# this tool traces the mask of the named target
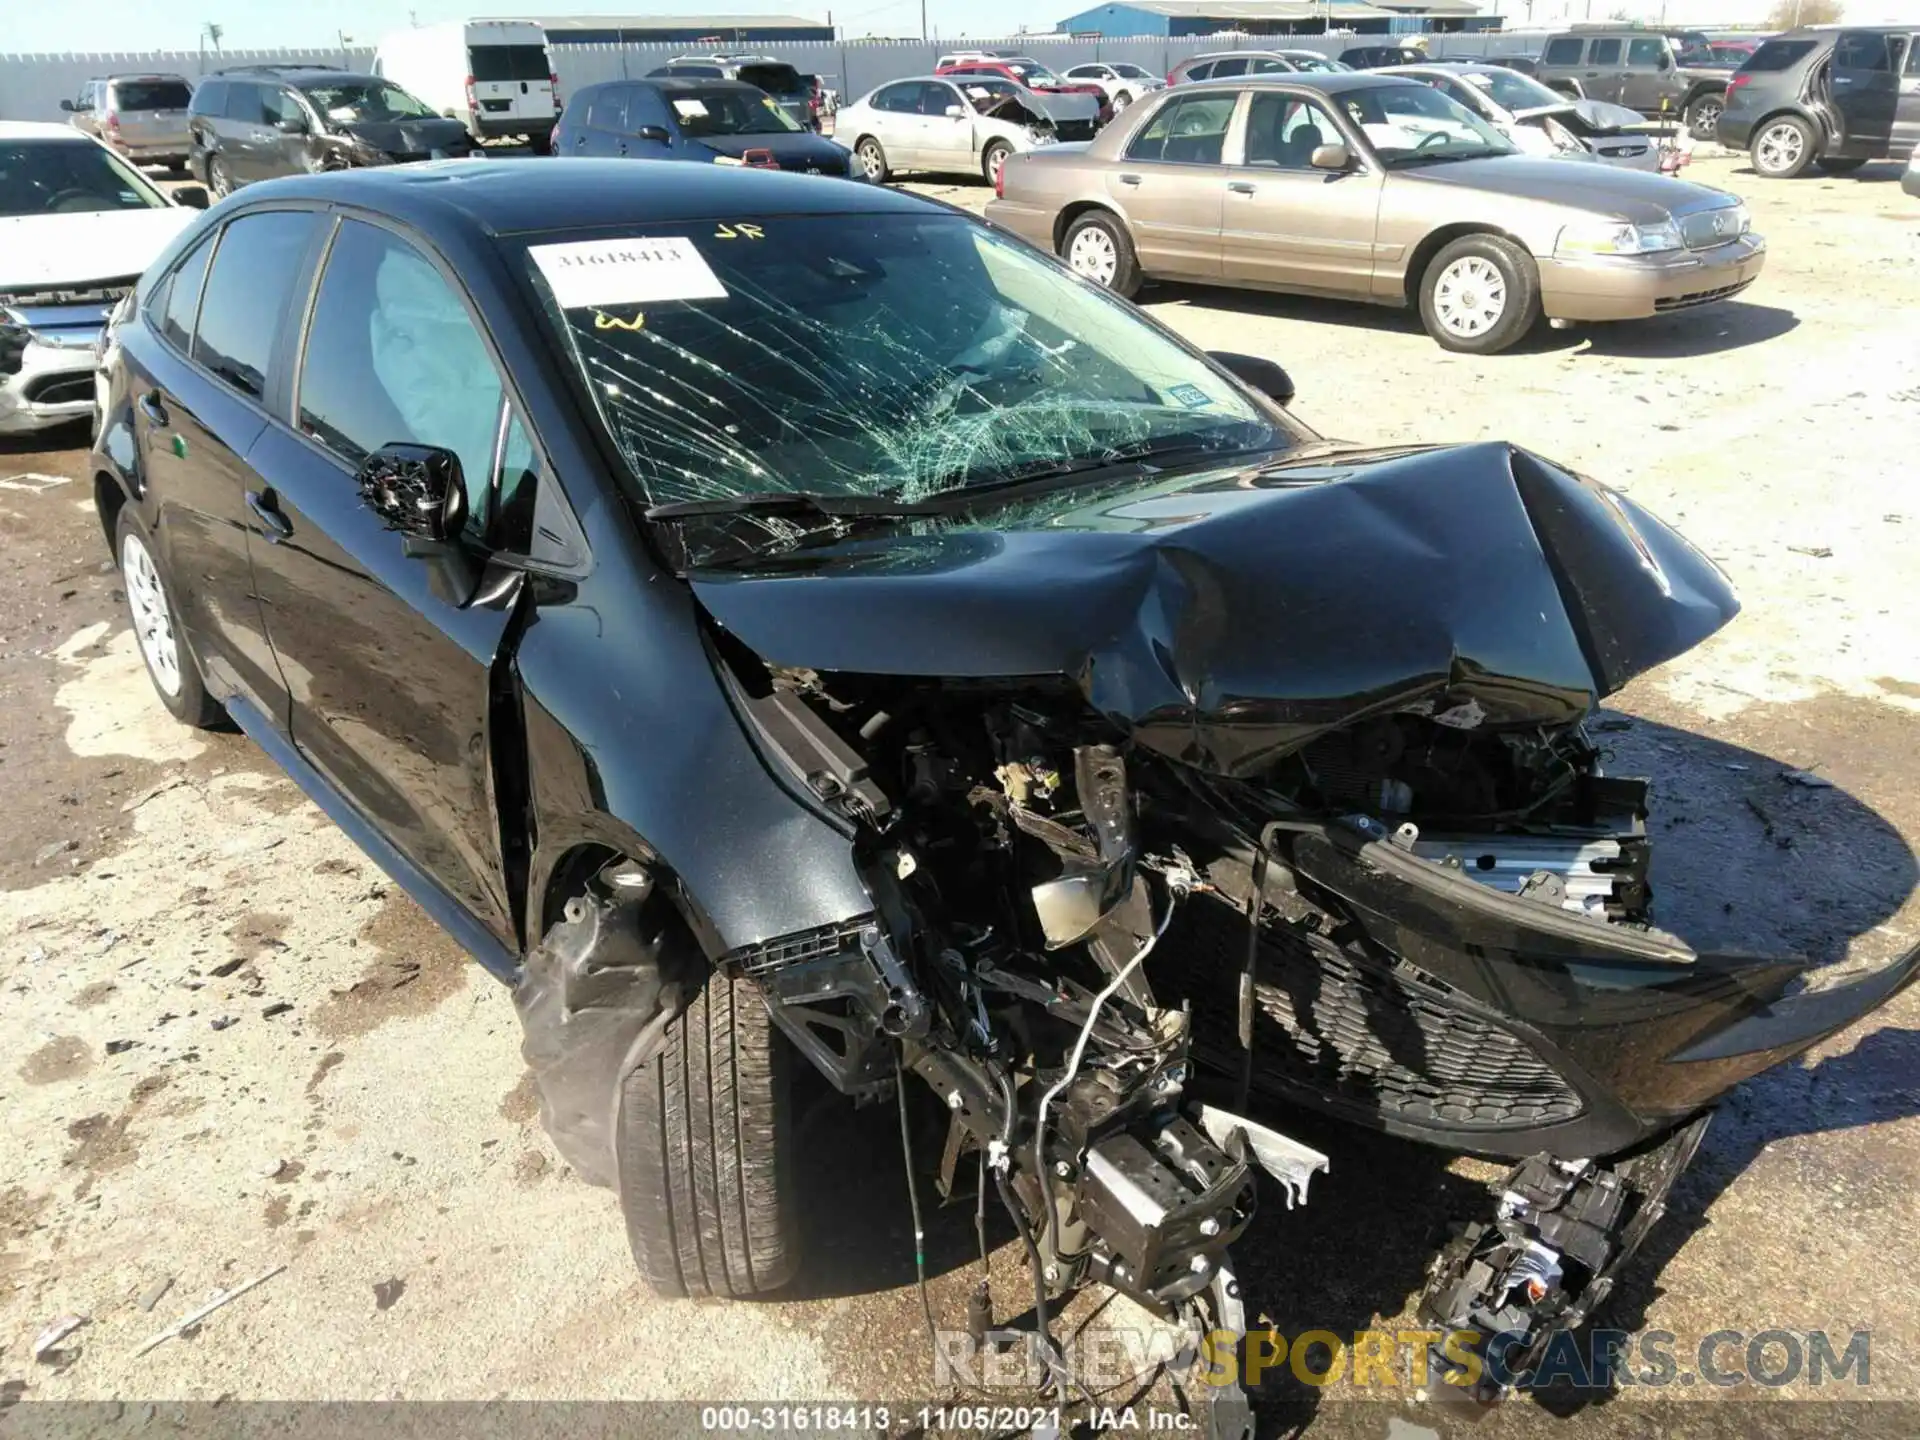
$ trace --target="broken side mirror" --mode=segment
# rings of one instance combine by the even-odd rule
[[[361,465],[356,481],[362,503],[389,528],[411,538],[442,543],[457,539],[466,521],[466,491],[460,458],[453,451],[440,447],[407,443],[389,443],[372,452]]]
[[[1208,357],[1251,388],[1267,396],[1283,407],[1291,404],[1296,394],[1294,383],[1282,366],[1268,359],[1230,352],[1209,351]]]
[[[361,466],[356,481],[362,503],[390,529],[402,534],[403,555],[427,562],[429,589],[439,600],[461,609],[474,601],[483,580],[482,566],[461,541],[468,516],[465,481],[459,456],[448,448],[408,443],[390,443],[371,453]]]
[[[181,185],[173,191],[174,202],[181,207],[202,210],[207,209],[212,201],[210,195],[205,187],[198,185]]]
[[[1316,146],[1310,155],[1309,163],[1312,168],[1326,171],[1343,172],[1351,168],[1353,163],[1351,152],[1344,144],[1333,143]]]

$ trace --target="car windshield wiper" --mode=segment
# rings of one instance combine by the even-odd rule
[[[1389,168],[1404,168],[1410,166],[1488,158],[1518,153],[1510,150],[1496,150],[1489,147],[1478,147],[1469,151],[1433,149],[1412,152],[1385,160]]]
[[[834,520],[878,519],[883,520],[948,513],[948,506],[923,502],[910,502],[884,495],[827,495],[798,492],[762,492],[656,504],[643,512],[649,521],[735,515],[810,518]]]
[[[1157,471],[1183,464],[1204,462],[1252,452],[1275,450],[1272,444],[1221,446],[1188,442],[1173,444],[1159,442],[1063,461],[1038,461],[982,479],[964,482],[939,493],[960,499],[1022,486],[1086,477],[1101,472],[1137,467]]]

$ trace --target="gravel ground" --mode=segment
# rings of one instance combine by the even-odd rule
[[[931,1398],[892,1112],[813,1106],[802,1146],[815,1205],[812,1260],[790,1299],[733,1307],[656,1302],[635,1280],[612,1199],[571,1176],[540,1134],[509,1000],[242,738],[174,727],[150,695],[84,483],[84,433],[1,443],[0,798],[11,834],[0,850],[0,1107],[0,1408],[15,1399]],[[1880,166],[1846,179],[1768,184],[1731,159],[1702,159],[1691,174],[1745,195],[1771,245],[1768,271],[1742,302],[1636,325],[1539,334],[1519,351],[1488,359],[1445,355],[1404,314],[1184,286],[1143,295],[1148,310],[1200,344],[1272,355],[1296,376],[1300,417],[1327,432],[1370,441],[1511,439],[1620,485],[1708,550],[1735,578],[1747,610],[1725,633],[1612,701],[1617,771],[1656,774],[1662,918],[1700,945],[1805,950],[1835,964],[1867,964],[1920,941],[1914,842],[1920,834],[1920,561],[1920,209]],[[1613,1323],[1696,1338],[1717,1329],[1872,1330],[1872,1397],[1920,1400],[1920,1273],[1912,1196],[1920,1171],[1920,993],[1911,992],[1868,1023],[1737,1092],[1612,1311]],[[1488,1169],[1407,1146],[1298,1127],[1334,1159],[1304,1211],[1270,1211],[1242,1255],[1252,1310],[1284,1328],[1347,1331],[1404,1316],[1442,1222],[1483,1208]],[[1513,1403],[1492,1425],[1610,1434],[1646,1395],[1641,1390],[1596,1403]],[[971,1216],[953,1211],[933,1223],[934,1304],[953,1329],[964,1315]],[[1399,1409],[1338,1405],[1295,1387],[1314,1433],[1418,1435]],[[188,1336],[135,1358],[134,1348],[212,1293],[285,1266]],[[995,1261],[1002,1318],[1024,1302],[1017,1258],[1003,1231]],[[38,1364],[30,1347],[45,1322],[70,1311],[89,1321]],[[1090,1323],[1141,1333],[1145,1318],[1110,1304]],[[917,187],[979,209],[982,186]],[[1834,783],[1814,790],[1781,778],[1806,769]]]

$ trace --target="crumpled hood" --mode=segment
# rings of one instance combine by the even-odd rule
[[[1638,111],[1608,102],[1590,98],[1583,98],[1556,104],[1525,108],[1514,112],[1515,120],[1526,121],[1542,117],[1576,115],[1593,133],[1606,133],[1647,127],[1651,124]]]
[[[461,121],[442,118],[382,122],[350,122],[337,128],[387,154],[424,154],[436,149],[466,148],[466,127]]]
[[[0,292],[55,286],[79,288],[106,280],[121,280],[141,273],[199,212],[183,206],[151,209],[89,212],[0,218]]]
[[[1691,648],[1726,624],[1740,608],[1722,572],[1677,534],[1624,497],[1503,443],[1410,452],[1338,454],[1261,476],[1238,468],[1027,501],[988,518],[997,528],[937,527],[794,552],[754,572],[695,573],[694,593],[714,620],[769,663],[817,670],[968,679],[1059,676],[1078,684],[1094,707],[1162,753],[1230,775],[1256,772],[1284,752],[1372,712],[1415,709],[1457,725],[1567,723],[1635,676]]]
[[[1089,93],[1028,89],[1016,97],[1021,104],[1055,122],[1097,119],[1103,95]]]

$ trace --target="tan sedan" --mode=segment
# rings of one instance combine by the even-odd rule
[[[1009,161],[986,218],[1066,260],[1076,272],[1129,296],[1148,278],[1224,284],[1419,308],[1428,333],[1447,349],[1490,354],[1514,344],[1545,315],[1561,322],[1635,319],[1732,297],[1752,283],[1764,265],[1765,241],[1751,232],[1746,207],[1732,194],[1659,175],[1524,156],[1487,123],[1427,84],[1359,72],[1258,78],[1180,86],[1136,105],[1087,146],[1063,146]]]

